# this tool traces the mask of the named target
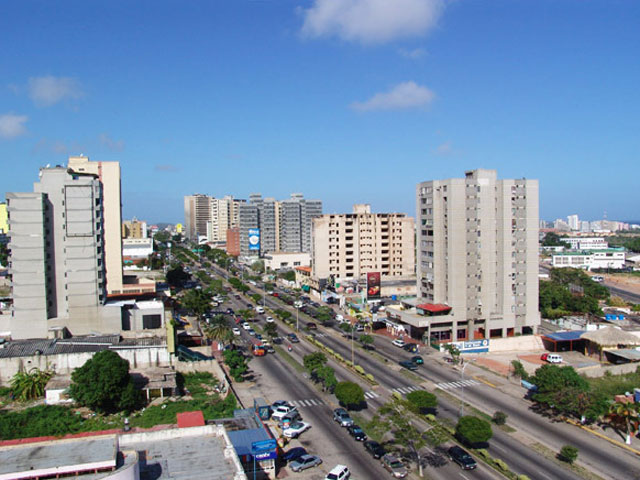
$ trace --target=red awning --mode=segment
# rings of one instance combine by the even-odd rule
[[[416,306],[418,307],[417,308],[433,313],[438,313],[451,311],[452,307],[442,304],[420,304]]]

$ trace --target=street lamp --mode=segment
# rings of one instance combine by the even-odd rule
[[[300,304],[296,303],[296,331],[299,331],[299,305]]]
[[[465,402],[464,395],[464,371],[466,367],[470,364],[470,362],[466,362],[463,366],[461,370],[461,391],[462,401],[460,411],[460,417],[464,416],[464,406]]]

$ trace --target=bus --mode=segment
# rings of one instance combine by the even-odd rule
[[[266,353],[266,349],[265,347],[260,340],[253,338],[251,340],[251,350],[254,356],[264,356]]]

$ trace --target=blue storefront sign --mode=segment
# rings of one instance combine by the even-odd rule
[[[489,339],[479,339],[481,340],[476,340],[460,342],[451,342],[451,344],[456,346],[461,353],[481,353],[489,351]]]
[[[277,456],[277,443],[275,439],[269,439],[263,441],[253,442],[251,445],[251,451],[256,461],[259,461],[271,459],[275,459]]]

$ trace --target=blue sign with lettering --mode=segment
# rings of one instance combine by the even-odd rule
[[[249,245],[248,249],[251,251],[259,251],[260,249],[260,229],[249,229],[248,232],[248,237]]]
[[[251,445],[251,450],[254,454],[266,452],[277,449],[277,443],[275,439],[262,440],[264,441],[253,442]]]

